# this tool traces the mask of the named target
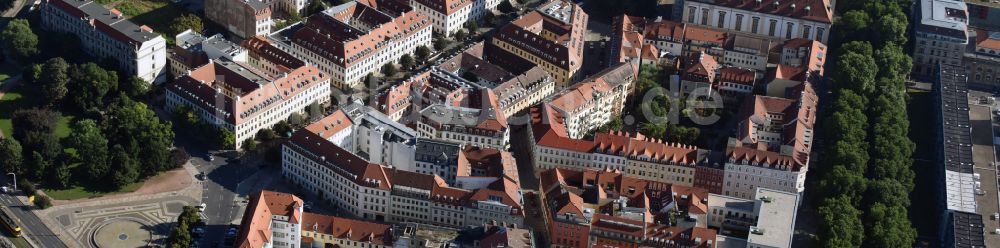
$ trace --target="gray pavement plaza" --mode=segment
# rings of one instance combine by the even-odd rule
[[[69,236],[63,240],[69,247],[143,247],[150,243],[155,244],[160,243],[168,234],[177,217],[185,205],[192,205],[198,201],[190,196],[172,195],[168,196],[136,201],[126,201],[104,204],[100,202],[86,206],[63,206],[48,212],[42,217],[54,221],[56,226]],[[106,238],[113,236],[112,241]],[[95,240],[102,241],[95,244]]]

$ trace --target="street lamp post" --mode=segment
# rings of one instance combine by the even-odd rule
[[[13,190],[16,191],[17,189],[17,185],[16,174],[12,172],[8,172],[10,173],[7,173],[7,175],[12,175],[13,177]]]

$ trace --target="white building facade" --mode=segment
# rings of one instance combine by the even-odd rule
[[[42,25],[46,30],[71,33],[78,36],[85,53],[97,59],[111,58],[117,62],[118,71],[126,75],[133,75],[152,83],[160,83],[166,80],[167,69],[166,40],[147,26],[140,26],[126,19],[120,11],[114,9],[110,10],[93,1],[59,0],[49,0],[41,6]]]
[[[760,1],[757,5],[753,5],[721,0],[706,0],[700,1],[685,1],[682,19],[685,23],[722,29],[728,32],[740,32],[750,34],[767,36],[772,39],[783,40],[798,38],[804,38],[816,40],[826,43],[829,36],[829,31],[832,24],[832,10],[826,1],[793,0],[785,1],[774,0]],[[744,9],[735,6],[752,6]],[[727,4],[737,4],[732,7]]]
[[[466,23],[481,20],[485,14],[494,11],[501,0],[409,0],[410,4],[417,12],[431,20],[434,32],[449,37],[459,30],[463,28]]]

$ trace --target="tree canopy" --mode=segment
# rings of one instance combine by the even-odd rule
[[[33,33],[27,20],[23,19],[14,19],[9,22],[7,26],[0,33],[0,42],[11,51],[14,56],[20,58],[30,58],[39,53],[38,45],[39,39],[37,35]]]

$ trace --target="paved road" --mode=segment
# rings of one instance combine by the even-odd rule
[[[236,190],[238,183],[254,173],[257,169],[234,163],[227,163],[226,158],[216,156],[214,161],[207,161],[208,154],[200,154],[192,153],[191,163],[196,166],[198,171],[206,174],[206,180],[202,181],[203,192],[201,202],[207,206],[203,214],[206,219],[206,234],[200,239],[201,247],[216,247],[223,242],[226,231],[233,220],[242,216],[236,203],[237,197]]]
[[[22,233],[24,237],[32,240],[37,245],[47,248],[56,248],[67,247],[64,242],[48,228],[39,218],[35,213],[31,211],[32,207],[23,205],[14,195],[8,194],[0,194],[0,201],[5,206],[9,207],[16,217],[21,220]],[[4,181],[9,183],[9,180]]]

